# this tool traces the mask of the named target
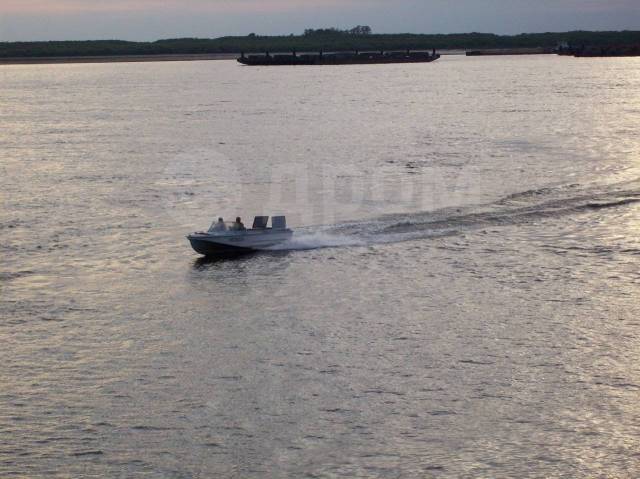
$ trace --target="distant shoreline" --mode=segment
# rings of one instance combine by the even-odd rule
[[[0,64],[78,63],[164,61],[183,61],[231,59],[243,52],[249,54],[307,52],[312,53],[329,52],[431,51],[435,49],[440,53],[453,50],[495,51],[510,50],[517,53],[522,49],[543,49],[550,51],[562,46],[575,49],[607,49],[640,44],[640,31],[585,31],[538,33],[511,35],[500,35],[480,33],[445,34],[395,34],[355,33],[333,29],[307,30],[301,35],[262,36],[254,34],[213,38],[179,38],[150,41],[94,40],[64,41],[0,42]]]
[[[161,54],[139,55],[88,56],[43,57],[20,57],[0,58],[0,65],[22,65],[55,64],[92,63],[144,62],[185,61],[231,60],[235,59],[240,55],[233,53],[213,53],[211,54]]]
[[[45,57],[18,57],[0,58],[0,65],[29,65],[52,64],[110,63],[160,62],[181,61],[235,60],[240,57],[241,53],[209,53],[205,54],[160,54],[138,55],[112,55],[90,56],[67,56]],[[542,49],[533,49],[529,48],[511,49],[490,49],[480,50],[482,55],[522,55],[551,53]],[[443,49],[438,51],[441,55],[463,55],[470,52],[459,49]],[[291,52],[279,52],[286,55]]]

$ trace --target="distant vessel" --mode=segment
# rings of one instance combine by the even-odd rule
[[[536,47],[534,48],[512,48],[492,49],[488,49],[474,50],[466,51],[465,56],[483,56],[516,55],[550,54],[553,53],[553,49],[549,48],[541,47]]]
[[[587,46],[583,45],[578,47],[572,47],[565,43],[557,47],[555,52],[559,55],[581,57],[631,57],[640,56],[640,44],[624,45]]]
[[[359,51],[344,53],[323,53],[322,51],[316,54],[298,54],[294,52],[291,54],[277,54],[273,55],[267,52],[263,55],[242,55],[236,60],[244,65],[257,66],[298,65],[334,65],[367,64],[412,63],[428,63],[436,60],[441,57],[434,49],[431,53],[422,51],[413,52],[408,50],[400,52],[395,51],[389,52],[380,51],[378,52],[359,52]]]
[[[251,229],[238,229],[238,223],[234,223],[218,221],[213,223],[207,232],[196,232],[187,236],[193,249],[198,253],[207,256],[220,256],[260,250],[271,247],[289,240],[293,236],[293,231],[287,228],[285,216],[272,216],[272,227],[267,227],[269,216],[256,216]]]

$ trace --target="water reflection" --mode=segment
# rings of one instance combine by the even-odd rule
[[[215,257],[205,256],[200,257],[195,260],[192,267],[196,270],[201,270],[206,269],[211,266],[219,264],[224,263],[248,259],[257,255],[257,252],[251,251],[249,252],[243,252],[227,253],[221,254]]]
[[[259,259],[264,257],[278,259],[286,256],[291,252],[287,251],[249,251],[245,252],[226,253],[214,257],[204,256],[198,258],[193,262],[193,270],[204,270],[216,265],[239,262],[247,262],[251,260]]]

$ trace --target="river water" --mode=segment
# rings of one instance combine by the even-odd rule
[[[244,68],[231,61],[9,66],[0,68],[0,159],[2,206],[0,212],[0,477],[332,478],[453,477],[637,477],[640,462],[640,60],[525,57],[445,57],[430,65]],[[230,260],[203,261],[191,250],[184,234],[206,228],[219,214],[226,218],[285,213],[296,236],[277,250]]]

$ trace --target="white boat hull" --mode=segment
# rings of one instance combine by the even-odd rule
[[[288,229],[275,230],[269,229],[255,230],[233,231],[218,233],[213,232],[205,233],[195,233],[187,236],[193,249],[198,253],[207,256],[213,256],[263,250],[282,243],[290,239],[294,233]]]

